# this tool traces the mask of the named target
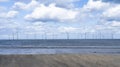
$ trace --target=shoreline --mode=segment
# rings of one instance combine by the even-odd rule
[[[111,55],[113,54],[29,54],[27,55],[23,54],[21,55],[0,55],[0,67],[120,67],[120,55],[116,54]]]

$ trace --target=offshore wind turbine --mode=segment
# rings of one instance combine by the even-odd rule
[[[102,35],[100,31],[99,33],[99,37],[101,38],[98,39],[102,39]]]
[[[45,30],[44,32],[44,38],[46,41],[47,38],[47,34]]]
[[[37,36],[35,32],[34,35],[34,39],[37,39]]]
[[[85,31],[84,36],[85,34],[85,39],[87,39],[87,33]]]
[[[91,35],[91,39],[95,39],[95,33],[92,33]]]
[[[114,33],[112,31],[111,36],[111,38],[114,39]]]
[[[14,31],[12,34],[12,38],[14,41],[15,36],[14,38]]]
[[[77,38],[75,39],[80,39],[80,35],[81,34],[77,33]]]
[[[69,39],[69,34],[70,33],[66,32],[66,38]]]
[[[56,34],[52,33],[52,39],[55,39],[55,35]]]
[[[29,34],[26,34],[26,38],[27,40],[29,36],[27,35]]]
[[[18,31],[16,33],[17,39],[18,41],[19,37]]]
[[[11,35],[8,35],[8,39],[11,40]]]

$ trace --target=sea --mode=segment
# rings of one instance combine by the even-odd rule
[[[0,54],[4,55],[5,53],[5,55],[8,54],[120,54],[120,39],[22,39],[20,40],[0,40]]]

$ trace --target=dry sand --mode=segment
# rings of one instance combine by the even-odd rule
[[[50,54],[46,55],[44,54],[40,54],[42,55],[0,55],[0,67],[120,67],[120,55],[104,55],[88,54],[52,54],[54,55]]]

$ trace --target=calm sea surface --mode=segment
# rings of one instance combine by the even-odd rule
[[[118,39],[68,39],[70,40],[64,39],[58,39],[56,40],[0,40],[0,54],[56,54],[71,53],[95,53],[102,54],[100,53],[105,54],[120,54],[120,40]]]

